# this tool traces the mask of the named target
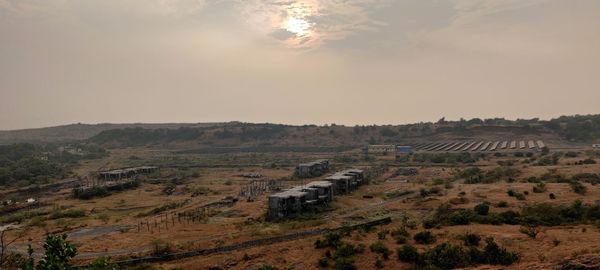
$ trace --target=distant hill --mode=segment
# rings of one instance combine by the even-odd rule
[[[103,131],[116,129],[120,129],[138,127],[148,129],[156,129],[160,128],[167,129],[176,129],[182,127],[202,127],[219,125],[219,123],[213,123],[181,124],[177,123],[151,124],[136,123],[132,124],[115,124],[105,123],[103,124],[74,124],[51,127],[28,129],[5,131],[0,131],[0,144],[7,144],[21,142],[61,142],[79,140],[86,140],[98,134]]]
[[[345,147],[369,144],[410,143],[435,140],[466,140],[471,139],[494,140],[517,139],[535,140],[540,139],[552,144],[586,144],[600,142],[600,115],[562,116],[551,120],[528,119],[508,120],[502,118],[447,121],[443,118],[436,122],[419,123],[403,125],[359,126],[327,125],[323,126],[309,125],[298,126],[274,124],[261,124],[234,122],[224,123],[172,124],[99,124],[95,125],[79,124],[46,128],[0,132],[0,143],[23,142],[56,142],[81,140],[110,148],[117,147],[153,147],[177,149],[190,149],[236,147]]]

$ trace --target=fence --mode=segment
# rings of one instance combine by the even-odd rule
[[[137,225],[137,231],[142,232],[146,231],[152,233],[157,232],[161,232],[161,230],[168,230],[175,227],[180,224],[188,225],[191,223],[202,222],[206,217],[210,217],[215,213],[214,208],[226,207],[231,207],[237,202],[237,198],[228,197],[219,201],[211,202],[195,208],[177,212],[173,212],[161,213],[153,216],[150,220],[140,221]]]

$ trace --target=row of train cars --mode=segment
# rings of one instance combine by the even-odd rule
[[[470,141],[448,142],[420,143],[412,145],[413,151],[420,152],[482,152],[505,151],[540,151],[548,146],[543,141],[539,140],[507,140],[505,141]]]

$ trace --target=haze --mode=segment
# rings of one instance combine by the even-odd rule
[[[365,124],[399,123],[476,117],[549,118],[567,114],[597,113],[600,106],[600,1],[491,0],[453,1],[429,0],[347,0],[304,0],[0,0],[0,129],[13,129],[82,122],[195,122],[236,121],[300,124],[310,123]]]

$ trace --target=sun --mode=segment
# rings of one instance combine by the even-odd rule
[[[310,31],[310,25],[306,20],[294,17],[289,17],[285,23],[285,29],[290,32],[296,34],[296,36],[302,36],[307,35]]]

